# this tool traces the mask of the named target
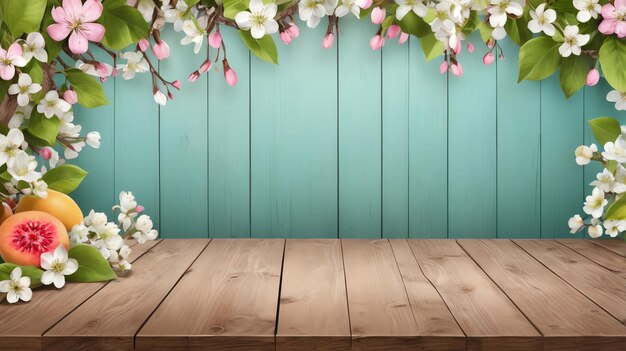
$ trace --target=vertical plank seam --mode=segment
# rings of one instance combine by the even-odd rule
[[[248,237],[252,239],[252,91],[252,63],[251,54],[248,50],[248,119],[248,163],[248,177],[249,175],[248,184],[248,201],[249,199],[248,208],[249,211],[248,216]]]
[[[351,318],[350,311],[349,298],[347,282],[347,276],[345,268],[345,262],[343,244],[343,239],[336,239],[339,240],[341,250],[342,270],[343,270],[344,284],[346,295],[346,303],[348,318],[350,337],[350,341],[352,347],[352,339],[353,341],[352,332]]]
[[[450,156],[450,91],[450,80],[449,69],[446,72],[446,238],[450,238]],[[430,235],[432,238],[432,231]]]
[[[543,142],[542,144],[543,138],[543,110],[542,81],[539,81],[539,238],[543,238],[544,233],[543,232],[543,185],[542,187],[543,181]]]
[[[157,178],[157,191],[158,207],[157,205],[158,213],[158,222],[159,228],[162,232],[162,219],[163,215],[162,210],[162,202],[161,195],[162,197],[161,185],[161,170],[162,172],[161,163],[161,105],[157,103]],[[161,65],[159,59],[157,62],[157,69],[160,75]]]
[[[410,148],[411,142],[410,123],[411,117],[410,108],[411,106],[410,101],[411,91],[410,93],[411,83],[411,57],[410,52],[412,39],[407,40],[407,52],[406,56],[407,62],[407,74],[408,76],[406,90],[407,91],[406,98],[407,124],[407,160],[406,158],[407,166],[407,193],[406,202],[407,206],[406,211],[407,216],[406,223],[407,221],[406,237],[409,238],[411,237],[411,226],[410,228],[411,219],[410,221],[411,214],[410,210],[411,200],[410,182],[411,176],[411,146]]]
[[[206,250],[209,245],[212,241],[212,239],[207,239],[209,240],[202,249],[176,281],[171,287],[170,289],[153,310],[148,316],[141,324],[132,337],[132,341],[133,349],[136,349],[136,340],[137,336],[141,330],[159,308],[161,305],[168,297],[187,273],[189,273],[192,266],[198,259]]]
[[[211,197],[211,178],[210,174],[211,166],[210,168],[211,158],[210,146],[211,142],[210,133],[211,127],[210,129],[211,114],[210,109],[211,103],[210,74],[206,74],[206,78],[207,99],[206,104],[207,118],[206,137],[207,143],[206,147],[207,155],[206,173],[207,195],[207,219],[206,217],[207,238],[211,238],[211,208],[212,208],[210,199]],[[209,50],[207,47],[207,51]]]
[[[583,109],[582,124],[582,144],[584,145],[586,144],[585,129],[587,117],[586,94],[587,89],[583,86],[582,111]],[[581,202],[584,202],[585,198],[585,190],[586,186],[585,181],[585,171],[588,166],[583,166],[581,171],[582,175],[582,183],[581,198]],[[581,231],[581,238],[585,238],[584,231]]]
[[[498,101],[499,95],[499,86],[498,82],[499,72],[499,67],[498,60],[495,60],[495,67],[496,71],[495,80],[495,122],[495,175],[495,237],[498,238],[500,229],[499,226],[499,186],[499,159],[498,144],[499,140],[498,136],[499,130],[499,125],[498,121],[500,116],[498,107],[499,105]]]
[[[283,282],[284,266],[285,259],[286,253],[286,244],[288,239],[283,239],[283,247],[281,264],[281,268],[279,282],[279,286],[277,300],[277,307],[275,320],[273,337],[274,341],[274,350],[276,350],[277,345],[277,335],[279,322],[280,312],[281,294]]]
[[[384,238],[384,195],[384,127],[383,84],[384,75],[383,68],[383,58],[384,60],[383,52],[384,48],[381,48],[380,53],[380,130],[380,151],[381,155],[380,170],[380,238]]]
[[[340,152],[339,148],[340,146],[340,125],[339,120],[340,116],[339,112],[340,94],[339,82],[340,74],[340,62],[339,58],[340,54],[340,42],[341,38],[337,35],[336,56],[336,115],[336,164],[337,168],[336,185],[336,210],[337,214],[336,223],[337,238],[341,238],[340,221],[340,191],[339,187],[340,181]]]
[[[499,286],[494,280],[472,256],[467,251],[464,247],[460,244],[458,239],[455,239],[455,242],[458,247],[460,247],[467,257],[469,257],[472,261],[485,275],[504,295],[512,304],[524,317],[530,324],[544,339],[543,341],[545,342],[545,337],[543,333],[539,328],[526,314],[504,290],[504,289]],[[508,241],[513,241],[510,239],[502,239]],[[471,240],[476,240],[480,241],[481,239],[470,239]],[[488,239],[482,239],[483,240],[490,240]]]
[[[112,142],[113,140],[112,151],[112,158],[113,156],[112,168],[113,172],[112,177],[113,179],[112,200],[111,204],[116,204],[116,164],[115,160],[116,150],[116,108],[117,104],[116,103],[117,97],[116,99],[117,92],[116,86],[118,81],[118,77],[113,77],[113,119]]]

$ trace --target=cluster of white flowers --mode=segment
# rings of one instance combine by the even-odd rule
[[[606,211],[610,206],[623,197],[626,192],[626,169],[623,164],[626,163],[626,127],[622,127],[621,133],[615,141],[605,143],[603,152],[599,152],[595,143],[589,146],[581,145],[575,151],[575,160],[577,164],[583,166],[588,164],[593,160],[598,161],[603,164],[604,168],[589,185],[594,186],[591,195],[586,197],[583,208],[584,213],[588,215],[586,219],[577,214],[569,219],[568,223],[572,235],[587,227],[589,235],[594,238],[600,237],[604,233],[614,238],[620,233],[626,231],[626,220],[619,218],[606,218]]]
[[[119,271],[127,271],[131,269],[131,264],[127,261],[132,249],[123,240],[130,236],[140,244],[156,239],[158,235],[149,216],[145,215],[138,215],[145,209],[138,205],[134,196],[131,192],[122,191],[119,196],[120,204],[112,208],[121,210],[118,216],[118,223],[109,222],[106,215],[92,210],[82,223],[74,226],[70,233],[70,241],[71,245],[87,243],[97,248],[105,259],[107,259],[113,268]],[[124,233],[120,234],[123,228]]]
[[[12,128],[6,135],[0,134],[0,166],[6,165],[7,170],[11,177],[9,182],[4,183],[5,193],[8,196],[13,196],[17,194],[21,191],[27,194],[33,194],[43,198],[47,198],[47,184],[41,180],[42,173],[37,171],[37,162],[34,156],[28,155],[28,145],[21,130],[17,128]]]

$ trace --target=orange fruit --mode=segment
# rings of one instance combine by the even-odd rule
[[[30,211],[40,211],[48,213],[55,217],[63,223],[67,231],[70,232],[73,226],[81,223],[83,219],[83,215],[79,207],[74,200],[67,195],[54,190],[48,189],[48,197],[44,199],[31,195],[22,196],[15,209],[16,214],[21,212]]]

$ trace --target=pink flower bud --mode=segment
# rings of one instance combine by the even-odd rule
[[[387,36],[390,38],[395,38],[399,34],[401,33],[401,29],[400,26],[394,24],[389,27],[387,31]]]
[[[386,15],[386,11],[382,8],[381,7],[377,7],[372,10],[371,15],[371,19],[372,23],[380,25],[384,20]]]
[[[439,70],[441,74],[445,74],[448,69],[448,63],[445,59],[440,65]]]
[[[371,49],[375,51],[381,49],[383,45],[384,47],[385,41],[384,37],[381,36],[377,34],[378,35],[373,36],[370,41],[370,45]]]
[[[363,9],[367,9],[371,6],[373,1],[371,0],[357,0],[356,2],[357,6],[358,6]]]
[[[181,89],[182,83],[178,80],[174,80],[176,81],[172,82],[172,86],[179,90]]]
[[[238,79],[236,74],[234,70],[230,68],[228,68],[225,72],[224,74],[226,82],[229,86],[235,86],[237,83]]]
[[[455,54],[456,55],[460,54],[462,50],[462,47],[461,40],[457,40],[453,50]]]
[[[287,31],[284,31],[279,34],[280,38],[285,45],[290,45],[291,41],[292,41],[292,37],[290,35]]]
[[[222,43],[222,38],[220,32],[216,31],[214,32],[213,32],[209,35],[208,40],[210,46],[216,49],[220,48]]]
[[[188,81],[190,82],[194,82],[199,78],[200,74],[197,70],[193,72],[188,76]]]
[[[500,60],[504,60],[505,58],[504,53],[501,49],[500,53],[499,58],[500,56]]]
[[[453,75],[459,77],[463,75],[463,71],[462,67],[460,63],[454,63],[450,65],[450,70]]]
[[[404,44],[409,38],[409,34],[403,32],[400,34],[399,43],[400,45]]]
[[[139,48],[142,52],[145,52],[148,48],[150,46],[149,42],[146,38],[142,38],[139,42],[138,44]]]
[[[118,75],[118,71],[117,68],[113,68],[112,70],[112,74],[110,74],[114,77],[115,77]]]
[[[51,158],[52,154],[51,150],[47,147],[45,147],[40,149],[39,150],[39,154],[43,159],[48,160]]]
[[[594,68],[589,71],[586,78],[586,85],[589,86],[595,86],[599,81],[600,77],[599,72],[598,70]]]
[[[111,74],[110,73],[106,65],[105,65],[100,62],[95,62],[94,65],[95,70],[96,68],[96,72],[101,78],[105,78],[109,76]]]
[[[140,205],[137,205],[135,209],[136,212],[139,213],[143,212],[145,210],[144,206]]]
[[[78,100],[77,93],[71,89],[67,89],[63,94],[63,100],[64,100],[70,104],[72,105],[77,103]]]
[[[476,50],[475,49],[474,45],[471,42],[467,44],[467,48],[468,52],[472,53]]]
[[[200,67],[198,71],[200,74],[204,74],[206,72],[210,69],[212,64],[211,60],[208,59],[203,62],[203,63]]]
[[[174,100],[174,97],[172,93],[168,90],[167,93],[167,95],[170,100]]]
[[[483,59],[483,63],[486,65],[490,65],[495,61],[495,57],[492,52],[488,52],[488,53],[484,55]]]
[[[334,34],[332,33],[327,33],[324,38],[322,43],[322,47],[325,49],[328,49],[332,47],[334,40]]]
[[[487,42],[486,43],[486,44],[489,49],[493,49],[493,48],[495,44],[495,40],[493,38],[489,38]]]
[[[152,51],[158,60],[162,60],[168,58],[170,54],[170,49],[168,45],[165,41],[155,43],[152,47]]]
[[[286,30],[290,36],[294,39],[298,37],[299,35],[299,29],[296,24],[291,24],[291,26]]]
[[[101,83],[105,83],[108,79],[108,77],[100,77],[99,79]]]

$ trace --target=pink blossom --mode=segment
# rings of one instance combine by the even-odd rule
[[[490,65],[495,61],[495,57],[492,52],[488,52],[483,58],[483,63],[486,65]]]
[[[225,72],[224,74],[226,82],[229,86],[234,86],[236,85],[238,80],[237,76],[235,72],[232,68],[228,68]]]
[[[467,44],[467,48],[468,52],[472,53],[476,50],[475,49],[474,45],[471,42]]]
[[[4,80],[9,80],[13,78],[15,74],[15,67],[23,67],[27,64],[26,60],[22,56],[23,51],[22,46],[18,43],[14,43],[9,46],[8,50],[4,50],[4,49],[0,47],[0,78]]]
[[[222,37],[219,31],[214,31],[216,32],[212,32],[208,37],[208,42],[210,46],[216,49],[220,48],[222,43]]]
[[[368,9],[372,4],[373,0],[357,0],[356,2],[357,6],[358,6],[363,9]]]
[[[137,205],[135,209],[136,212],[139,213],[143,212],[145,210],[144,206],[140,205]]]
[[[39,149],[38,154],[45,160],[50,160],[52,154],[51,150],[47,147],[46,147]]]
[[[598,70],[594,68],[589,71],[586,78],[586,85],[591,86],[595,86],[599,81],[600,77],[599,72]]]
[[[400,45],[404,44],[409,38],[409,34],[408,34],[404,32],[403,31],[400,35],[399,42]]]
[[[198,79],[200,75],[199,71],[195,70],[197,71],[192,72],[188,77],[188,81],[190,82],[194,82]]]
[[[299,29],[296,24],[291,24],[291,26],[286,30],[293,39],[297,38],[299,35]]]
[[[601,12],[603,19],[598,28],[600,32],[606,35],[616,34],[618,38],[622,38],[626,37],[626,0],[615,0],[614,4],[608,3],[603,6]]]
[[[325,49],[328,49],[332,47],[334,40],[334,34],[332,33],[327,33],[324,38],[322,43],[322,47]]]
[[[206,72],[211,68],[212,62],[212,61],[208,59],[203,62],[198,71],[199,71],[200,74],[202,74]]]
[[[105,32],[105,27],[98,23],[94,23],[101,15],[103,11],[103,5],[99,2],[95,0],[88,0],[83,4],[81,0],[63,0],[63,7],[53,7],[51,14],[56,23],[47,27],[47,31],[51,38],[57,41],[61,41],[69,36],[69,47],[71,52],[75,54],[80,54],[85,53],[88,49],[88,41],[100,42],[104,36]]]
[[[460,63],[454,63],[450,65],[450,70],[453,75],[459,77],[463,75],[463,69]]]
[[[174,80],[176,81],[172,82],[172,86],[177,89],[180,90],[182,85],[183,84],[179,81],[181,80]]]
[[[386,15],[386,11],[382,8],[381,7],[377,7],[372,10],[371,15],[371,20],[373,24],[381,24],[384,20]]]
[[[160,42],[156,42],[152,47],[152,51],[157,59],[160,60],[167,59],[170,55],[170,50],[169,46],[165,41],[161,40]]]
[[[444,74],[448,69],[448,64],[447,60],[444,60],[440,65],[439,70],[441,74]]]
[[[290,35],[287,31],[284,31],[279,34],[280,38],[285,45],[290,45],[291,41],[292,41],[292,37]]]
[[[63,100],[64,100],[70,104],[72,105],[77,103],[78,100],[77,93],[71,89],[67,89],[63,94]]]
[[[142,38],[138,43],[139,49],[143,52],[145,52],[150,45],[149,41],[145,38]]]
[[[370,46],[372,50],[377,51],[375,50],[380,50],[385,43],[385,38],[380,35],[376,34],[378,35],[373,36],[370,41]]]
[[[387,36],[390,38],[395,38],[399,34],[401,33],[401,29],[400,26],[394,24],[389,27],[387,31]]]

